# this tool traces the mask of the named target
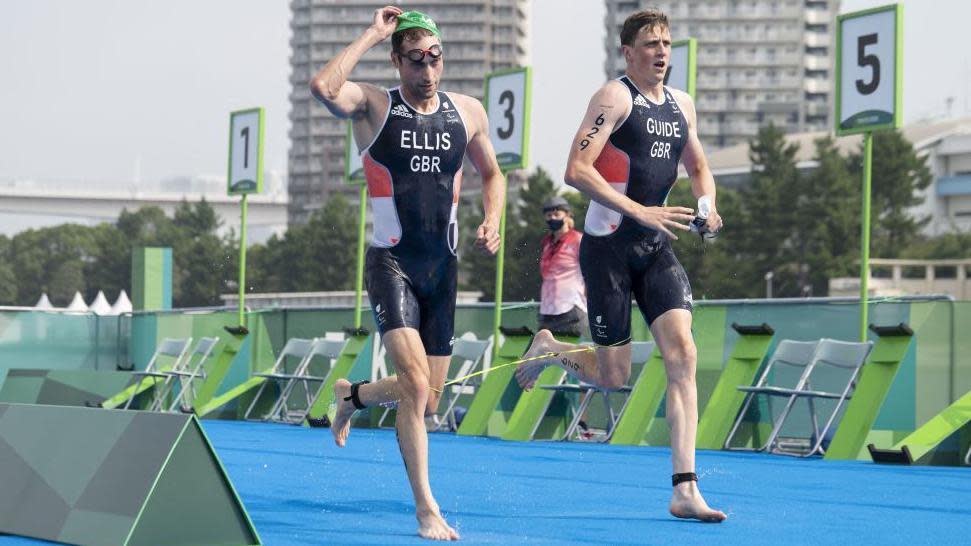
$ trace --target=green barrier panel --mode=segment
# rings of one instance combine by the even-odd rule
[[[210,359],[212,363],[206,370],[206,377],[199,388],[195,397],[192,401],[192,408],[199,416],[206,415],[202,411],[213,399],[216,392],[222,384],[233,364],[247,340],[248,331],[238,330],[224,330],[220,334],[220,342],[216,347],[220,351],[215,358]]]
[[[868,445],[871,457],[876,462],[911,464],[961,464],[971,435],[971,391],[888,450],[877,449],[872,443]],[[949,439],[953,441],[947,450],[942,447]]]
[[[329,372],[318,397],[308,412],[307,419],[321,419],[325,414],[332,421],[336,412],[336,406],[330,407],[334,402],[334,385],[338,379],[351,377],[353,371],[369,370],[366,377],[370,378],[374,336],[369,334],[365,330],[349,336],[345,347]]]
[[[131,381],[131,373],[125,372],[71,370],[10,369],[0,392],[0,402],[71,406],[84,406],[98,403],[122,389]]]
[[[163,378],[148,377],[144,377],[116,394],[107,398],[102,403],[102,407],[108,409],[114,409],[125,405],[128,400],[153,389],[156,384],[165,382]],[[172,366],[160,366],[155,369],[161,372],[169,370]],[[142,408],[144,404],[139,403],[132,406]],[[134,376],[129,374],[130,381]]]
[[[526,331],[520,332],[504,331],[505,339],[491,365],[492,369],[487,373],[457,431],[458,435],[473,436],[499,436],[506,430],[511,414],[522,391],[514,379],[516,366],[498,367],[520,359],[529,346],[532,335],[523,335]]]
[[[543,371],[537,379],[534,388],[521,394],[509,419],[506,429],[501,436],[502,440],[521,441],[531,441],[541,428],[545,431],[544,438],[557,438],[563,435],[568,424],[565,411],[557,415],[547,415],[555,395],[559,394],[562,400],[563,395],[551,390],[541,388],[545,385],[560,385],[567,373],[559,367],[551,366]],[[564,337],[560,340],[567,343],[577,343],[578,338],[572,337]]]
[[[754,329],[747,330],[734,324],[732,326],[741,334],[728,359],[698,424],[696,445],[698,449],[721,449],[730,432],[733,423],[745,400],[745,394],[736,388],[741,385],[751,385],[755,382],[757,374],[772,342],[773,336],[772,330],[768,327],[760,332]]]
[[[642,441],[655,420],[666,389],[666,374],[663,359],[659,350],[656,347],[633,388],[628,403],[627,409],[618,422],[609,443],[613,445],[641,445]]]
[[[913,332],[904,323],[897,327],[873,328],[879,337],[868,360],[864,365],[851,398],[830,444],[826,449],[824,459],[829,460],[849,460],[861,458],[866,453],[864,445],[890,390],[902,361],[907,353],[913,340]]]
[[[0,532],[72,544],[107,544],[155,546],[161,544],[261,544],[259,536],[197,419],[193,415],[139,412],[38,405],[0,404],[0,517]]]

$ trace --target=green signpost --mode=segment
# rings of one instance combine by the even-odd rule
[[[840,136],[861,133],[864,137],[861,245],[861,288],[860,337],[863,342],[867,337],[872,155],[872,133],[877,130],[900,128],[902,115],[902,41],[903,27],[902,6],[895,4],[841,15],[837,25],[836,134]]]
[[[239,303],[238,320],[240,326],[244,326],[244,311],[247,233],[247,196],[251,193],[259,193],[263,190],[264,108],[254,108],[245,110],[230,112],[230,128],[228,174],[228,195],[242,195],[241,204],[241,216],[239,274]]]
[[[489,136],[494,148],[499,165],[504,177],[512,170],[526,168],[528,164],[528,144],[530,124],[531,84],[531,70],[528,66],[492,72],[486,76],[484,102],[489,121]],[[505,237],[506,208],[504,203],[499,228],[500,244],[497,259],[495,298],[493,358],[498,355],[502,307]]]
[[[353,122],[348,119],[345,149],[345,182],[349,184],[357,184],[359,188],[359,216],[357,254],[357,263],[355,291],[354,328],[358,331],[361,327],[364,259],[365,253],[366,222],[367,204],[367,188],[364,168],[361,155],[354,152],[355,146],[353,131]]]

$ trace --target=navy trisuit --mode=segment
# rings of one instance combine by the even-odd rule
[[[450,95],[438,92],[439,108],[433,113],[423,115],[409,105],[396,87],[388,91],[389,105],[384,123],[374,140],[363,152],[362,157],[373,216],[373,237],[366,256],[365,270],[368,293],[376,323],[381,333],[400,327],[410,327],[418,331],[428,356],[450,356],[454,327],[457,269],[455,250],[457,243],[457,206],[467,139],[465,124]]]
[[[687,275],[675,256],[667,235],[644,226],[592,200],[586,216],[580,250],[580,265],[587,291],[589,327],[593,340],[599,345],[619,345],[630,341],[631,299],[632,294],[648,325],[665,312],[672,309],[692,309],[692,295]],[[664,89],[664,103],[656,104],[647,99],[626,75],[618,80],[627,87],[633,102],[630,114],[613,132],[594,165],[597,170],[614,189],[644,206],[662,206],[678,176],[678,163],[688,139],[687,121],[668,88]]]

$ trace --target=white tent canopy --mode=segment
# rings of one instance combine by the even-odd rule
[[[99,290],[94,300],[89,307],[90,311],[98,315],[105,315],[112,314],[112,308],[105,297],[104,292]]]
[[[111,308],[111,314],[116,315],[127,313],[131,313],[133,309],[132,304],[125,290],[121,290],[115,302]]]
[[[46,293],[42,293],[40,297],[34,307],[41,310],[51,310],[55,308]]]
[[[80,292],[76,292],[71,302],[65,309],[66,311],[75,312],[88,312],[88,307],[83,298]]]

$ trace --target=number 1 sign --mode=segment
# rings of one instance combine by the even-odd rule
[[[490,139],[494,147],[499,165],[504,172],[515,169],[525,169],[528,163],[528,148],[531,84],[531,73],[528,67],[495,72],[487,75],[485,87],[485,107],[488,114]]]
[[[900,5],[890,5],[839,16],[837,32],[836,131],[838,136],[900,126],[902,110],[902,11]]]
[[[228,183],[228,194],[235,195],[262,192],[263,170],[263,143],[264,111],[261,107],[245,110],[231,112],[229,152]]]

